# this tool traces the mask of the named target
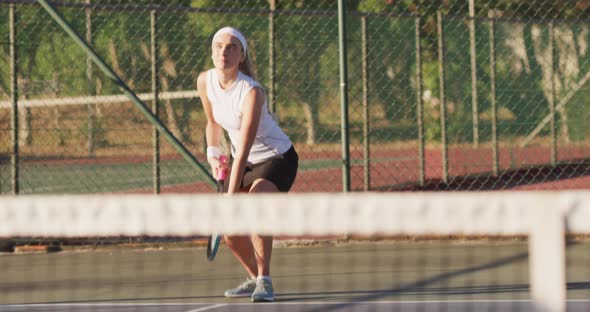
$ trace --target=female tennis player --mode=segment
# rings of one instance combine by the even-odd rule
[[[199,74],[197,85],[199,94],[207,119],[206,131],[207,157],[215,177],[219,170],[226,170],[219,160],[221,153],[219,145],[223,134],[223,129],[227,131],[230,141],[233,160],[230,169],[229,180],[225,183],[228,193],[247,192],[252,193],[275,192],[288,192],[295,179],[298,166],[298,156],[289,137],[281,130],[269,112],[263,87],[255,80],[248,55],[247,41],[241,32],[231,27],[224,27],[216,32],[212,41],[212,56],[214,68]],[[251,297],[252,302],[266,302],[275,300],[270,273],[270,265],[273,237],[253,234],[249,236],[225,236],[225,242],[250,276],[241,285],[225,292],[225,297]]]

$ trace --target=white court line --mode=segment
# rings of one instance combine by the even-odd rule
[[[465,300],[429,300],[379,301],[304,301],[300,302],[294,301],[284,302],[278,301],[265,303],[264,305],[316,305],[321,304],[325,305],[336,304],[381,304],[404,303],[487,303],[520,302],[533,302],[529,299],[503,299],[487,300],[483,299]],[[213,303],[201,302],[171,303],[112,303],[105,302],[101,303],[66,303],[44,304],[0,304],[0,307],[52,307],[59,306],[67,307],[84,306],[122,306],[175,306],[212,304]],[[255,304],[253,303],[221,303],[208,307],[210,308],[228,305],[236,306],[245,305],[250,306]],[[590,303],[590,299],[570,299],[566,302],[575,302]],[[200,309],[185,311],[188,312],[202,311]]]
[[[422,303],[433,304],[456,303],[499,303],[522,302],[533,302],[529,299],[522,299],[512,300],[508,299],[488,300],[476,300],[419,300],[397,301],[347,301],[337,302],[333,301],[321,302],[322,301],[284,302],[276,301],[272,303],[265,303],[264,306],[273,305],[326,305],[357,304],[409,304]],[[109,306],[114,307],[137,306],[185,306],[210,304],[212,303],[194,302],[188,302],[186,303],[67,303],[45,304],[0,304],[0,308],[7,308],[42,307],[92,307]],[[186,311],[184,312],[195,312],[206,311],[224,306],[251,306],[256,304],[250,303],[222,303]],[[590,303],[590,299],[569,299],[566,303]]]
[[[208,311],[216,309],[220,307],[222,307],[227,305],[229,304],[215,304],[217,305],[208,306],[196,309],[194,309],[186,311],[184,312],[197,312]]]
[[[192,303],[157,303],[156,302],[150,303],[130,303],[132,302],[124,303],[120,303],[98,302],[96,303],[56,303],[52,304],[52,303],[14,304],[0,304],[0,306],[5,307],[38,307],[61,306],[121,306],[152,306],[156,305],[167,306],[175,306],[188,305],[192,304],[194,305],[198,304],[202,305],[207,303],[200,303],[196,302]]]
[[[471,299],[461,300],[457,299],[453,300],[411,300],[397,301],[393,300],[389,301],[324,301],[326,302],[318,301],[306,301],[298,302],[296,301],[280,302],[280,295],[276,295],[278,299],[274,302],[269,302],[263,304],[265,305],[321,305],[344,304],[396,304],[431,303],[429,304],[436,303],[499,303],[522,302],[534,302],[530,299],[496,299],[492,300],[480,299]],[[575,302],[590,303],[590,299],[571,299],[566,302]],[[240,306],[244,305],[247,306],[253,305],[253,303],[228,303],[225,305]],[[196,302],[194,303],[186,303],[189,304],[205,304]]]

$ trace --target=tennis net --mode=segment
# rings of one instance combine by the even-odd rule
[[[587,265],[590,258],[590,191],[564,192],[390,193],[233,195],[57,195],[0,197],[0,236],[12,252],[0,256],[3,273],[0,282],[0,310],[13,311],[81,310],[104,311],[115,309],[186,311],[468,311],[587,311],[590,307],[590,269]],[[226,245],[222,245],[215,261],[207,262],[205,254],[206,236],[212,233],[235,235],[265,234],[275,236],[271,270],[277,302],[269,305],[250,304],[248,299],[228,299],[223,296],[225,290],[235,286],[247,276]]]

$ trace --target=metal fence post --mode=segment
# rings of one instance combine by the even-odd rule
[[[152,113],[159,119],[159,105],[158,66],[158,59],[157,55],[158,51],[157,36],[157,18],[155,9],[150,11],[150,39],[151,61],[151,80],[153,97],[152,106]],[[152,134],[153,150],[153,168],[152,172],[153,176],[153,190],[155,194],[159,194],[161,185],[160,176],[160,134],[157,127],[153,126]]]
[[[87,137],[87,148],[89,156],[94,156],[95,149],[96,129],[96,108],[94,104],[88,104],[87,107],[88,114]],[[85,36],[88,43],[92,44],[92,11],[90,7],[91,0],[86,0],[85,2],[87,6],[85,10],[86,22],[86,32]],[[94,95],[95,93],[95,89],[93,85],[93,73],[92,60],[89,54],[86,58],[86,71],[87,87],[89,94]]]
[[[549,45],[551,73],[550,78],[551,94],[549,100],[549,109],[551,118],[550,123],[551,148],[550,153],[551,165],[555,166],[557,162],[557,149],[556,126],[556,108],[555,110],[556,95],[555,70],[556,72],[555,51],[555,46],[554,27],[555,29],[554,21],[551,21],[549,25]]]
[[[269,108],[271,112],[276,113],[275,100],[274,102],[275,93],[274,85],[275,83],[275,65],[274,61],[275,39],[275,20],[276,0],[270,0],[269,27],[269,45],[268,49],[269,57],[269,69],[268,96],[268,102]]]
[[[17,70],[18,72],[17,61],[16,36],[16,11],[14,3],[9,3],[9,22],[10,62],[10,81],[11,111],[11,138],[12,142],[11,165],[12,194],[16,196],[19,192],[19,140],[18,99]]]
[[[491,112],[492,141],[493,165],[493,176],[499,176],[499,154],[498,142],[497,119],[496,85],[496,69],[495,46],[495,18],[493,10],[488,13],[489,19],[489,34],[490,56],[490,90]]]
[[[421,47],[421,21],[420,16],[416,16],[415,21],[415,42],[416,56],[415,54],[416,62],[416,105],[418,133],[419,159],[419,186],[425,186],[425,159],[424,155],[425,151],[424,142],[425,144],[424,131],[424,121],[423,112],[422,91],[423,85],[422,70]]]
[[[370,170],[371,172],[370,164],[370,118],[368,98],[369,87],[368,84],[368,66],[367,61],[368,57],[367,26],[367,16],[363,15],[361,18],[362,44],[362,94],[363,116],[363,143],[364,147],[363,151],[364,163],[364,191],[370,191]]]
[[[475,15],[474,0],[469,0],[469,21],[470,43],[471,74],[471,84],[472,106],[473,140],[473,147],[478,149],[479,145],[479,130],[478,132],[479,124],[478,107],[477,84],[477,73],[476,50],[476,36]]]
[[[339,42],[340,81],[341,111],[342,163],[342,174],[343,192],[348,192],[351,190],[350,175],[350,164],[349,141],[348,108],[347,70],[346,29],[346,8],[344,0],[339,0],[338,5]]]
[[[446,119],[446,110],[445,87],[445,58],[444,33],[442,12],[438,9],[437,14],[438,51],[439,65],[439,86],[440,108],[441,143],[442,145],[442,181],[446,184],[448,181],[448,158],[447,154],[448,150],[447,142]]]

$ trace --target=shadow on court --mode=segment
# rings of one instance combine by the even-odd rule
[[[346,292],[328,292],[306,293],[280,293],[280,301],[293,301],[308,300],[311,298],[318,300],[332,300],[336,298],[342,299],[344,296],[348,300],[361,302],[370,301],[376,301],[388,298],[405,295],[418,296],[433,295],[448,296],[461,295],[484,294],[512,293],[517,292],[529,292],[529,284],[501,285],[459,286],[455,287],[451,286],[447,287],[428,287],[429,285],[442,283],[456,277],[477,272],[512,264],[516,262],[528,260],[528,253],[521,253],[516,255],[481,265],[444,273],[440,274],[405,285],[389,289],[373,290],[357,290]]]
[[[451,300],[453,297],[464,298],[474,295],[482,295],[499,294],[511,298],[518,294],[528,297],[530,288],[529,283],[513,284],[434,287],[430,285],[448,282],[452,279],[482,271],[514,265],[516,262],[528,262],[528,251],[484,264],[439,274],[411,283],[389,289],[328,292],[280,293],[280,300],[285,302],[292,301],[314,300],[321,301],[333,301],[339,299],[347,302],[321,307],[321,309],[312,309],[307,311],[335,311],[347,306],[348,302],[369,302],[393,300],[397,297],[410,296],[417,298],[429,296],[446,297]],[[569,282],[566,286],[568,291],[581,290],[590,291],[590,282]],[[569,248],[580,244],[573,242],[568,242],[565,247]]]
[[[414,183],[405,183],[402,185],[389,185],[376,187],[375,191],[389,191],[393,190],[404,191],[449,191],[447,190],[464,191],[507,190],[524,187],[539,189],[562,189],[565,187],[557,187],[555,183],[566,183],[570,180],[583,177],[590,177],[590,167],[588,160],[573,160],[569,163],[565,164],[559,164],[554,166],[548,165],[531,166],[522,168],[505,170],[500,172],[499,176],[494,176],[490,173],[482,173],[475,175],[450,176],[446,183],[440,179],[426,179],[424,186]],[[571,182],[567,186],[568,189],[579,188],[584,188],[590,185],[590,180],[580,185],[580,181]]]

